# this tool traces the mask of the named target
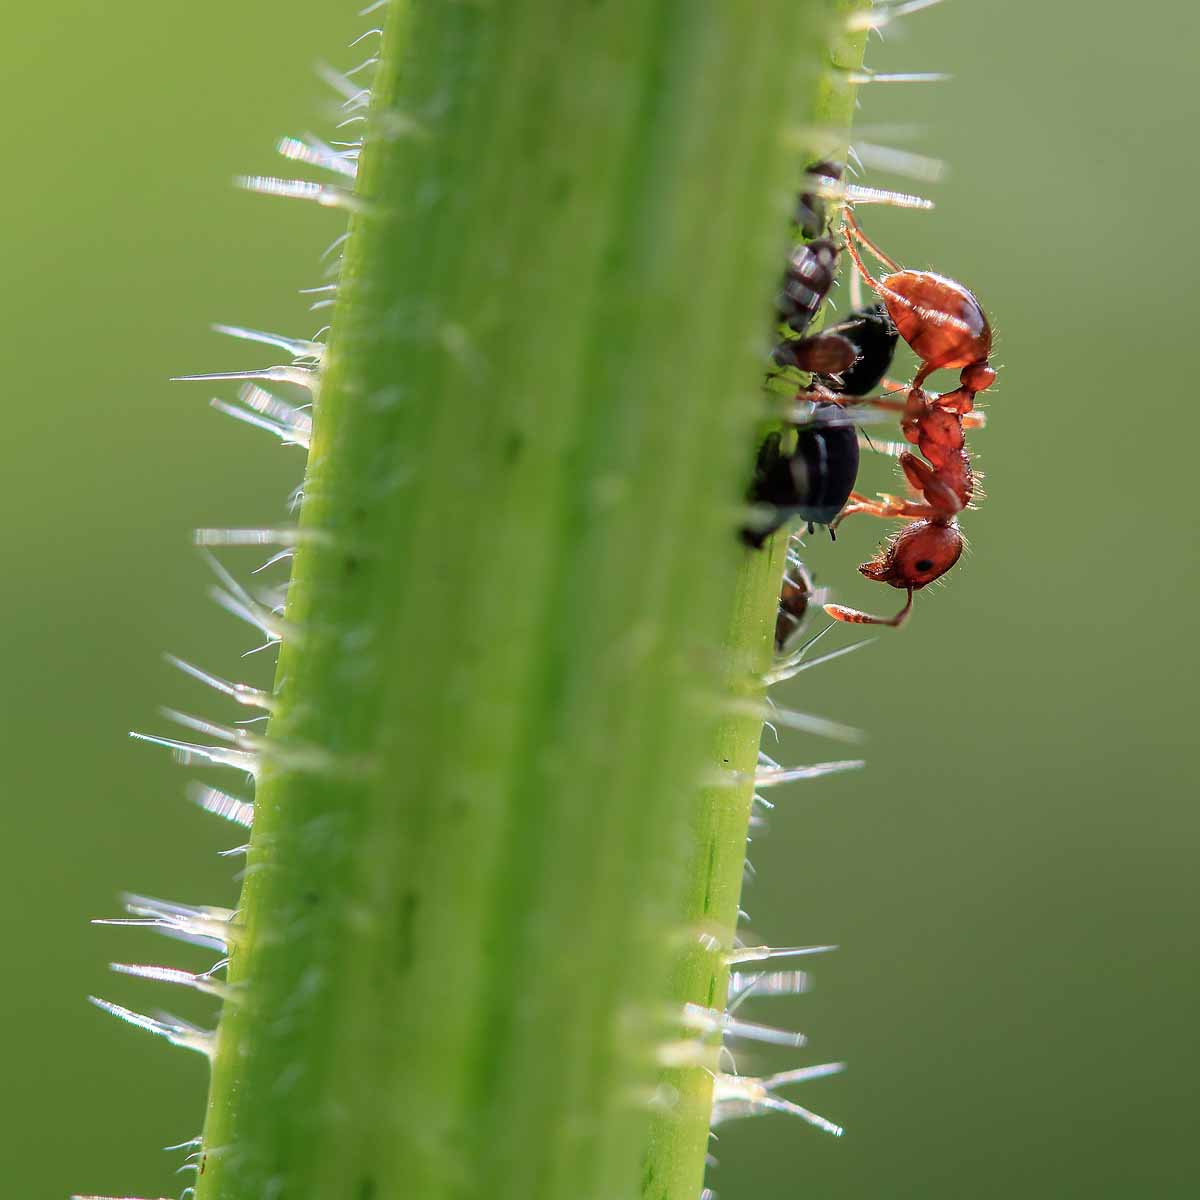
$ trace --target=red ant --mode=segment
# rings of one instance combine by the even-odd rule
[[[964,443],[964,415],[972,412],[975,394],[991,386],[997,375],[989,363],[991,330],[980,303],[961,283],[930,272],[903,270],[866,238],[848,208],[843,219],[846,245],[864,282],[879,295],[897,329],[921,360],[921,366],[907,391],[900,422],[905,439],[919,449],[924,458],[906,451],[898,457],[906,478],[921,500],[889,496],[872,499],[854,491],[835,524],[858,511],[885,518],[915,518],[858,570],[869,578],[907,591],[907,602],[895,617],[881,618],[839,605],[826,605],[826,611],[836,619],[854,624],[882,624],[899,627],[911,612],[914,593],[945,574],[960,558],[964,543],[955,517],[972,502],[976,481]],[[921,386],[934,370],[961,367],[959,388],[941,395],[925,393]],[[876,281],[861,260],[860,243],[892,271]],[[887,408],[896,403],[865,400]]]

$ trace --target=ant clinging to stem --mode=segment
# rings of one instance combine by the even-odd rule
[[[958,561],[964,547],[956,516],[972,502],[976,480],[965,445],[964,417],[973,411],[975,395],[992,385],[997,375],[989,362],[992,335],[987,318],[977,299],[961,283],[931,272],[902,269],[864,235],[848,205],[842,218],[845,244],[864,283],[879,296],[896,328],[922,362],[905,396],[900,423],[905,439],[925,457],[906,451],[898,458],[906,478],[921,500],[889,496],[873,499],[852,491],[835,524],[858,512],[885,518],[913,518],[859,571],[867,577],[907,592],[906,604],[894,617],[884,619],[836,604],[824,606],[836,620],[857,624],[900,625],[910,614],[914,593],[945,574]],[[942,368],[961,368],[959,387],[941,395],[924,392],[923,385],[931,373]],[[891,270],[876,280],[862,261],[860,245]],[[894,406],[880,398],[861,399],[847,397],[845,402]]]

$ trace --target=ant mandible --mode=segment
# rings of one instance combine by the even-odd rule
[[[924,457],[906,451],[898,457],[907,481],[922,500],[887,496],[874,500],[855,492],[837,522],[858,511],[885,518],[913,518],[912,522],[892,537],[875,558],[858,568],[866,577],[908,592],[905,606],[892,618],[881,618],[839,605],[826,605],[826,611],[836,619],[854,624],[882,624],[899,627],[911,612],[914,593],[945,574],[960,558],[964,543],[955,517],[972,502],[976,481],[965,446],[964,415],[972,411],[976,394],[992,385],[997,375],[989,363],[992,332],[980,303],[961,283],[930,272],[902,270],[866,237],[847,208],[844,218],[846,245],[864,282],[879,295],[898,330],[921,360],[921,366],[908,390],[901,418],[903,435]],[[921,387],[933,370],[961,367],[959,388],[941,395],[927,394]],[[861,260],[859,243],[893,271],[876,281]]]

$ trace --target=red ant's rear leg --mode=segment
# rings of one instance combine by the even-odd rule
[[[898,263],[880,249],[861,229],[858,225],[851,208],[848,206],[843,209],[843,227],[858,241],[868,249],[877,260],[885,265],[892,271],[897,271],[901,269]],[[864,269],[863,274],[869,284],[871,282],[869,274]],[[858,258],[854,256],[857,263]]]
[[[894,617],[886,618],[865,613],[859,610],[836,604],[824,604],[825,612],[836,620],[851,624],[880,625],[898,628],[903,624],[910,614],[913,606],[914,592],[913,588],[908,588],[906,604]]]
[[[897,301],[904,299],[888,289],[872,275],[864,263],[852,236],[847,236],[845,242],[846,248],[853,260],[858,273],[869,288],[878,295],[883,296],[892,295]],[[848,225],[843,230],[848,234],[855,234],[855,227]]]

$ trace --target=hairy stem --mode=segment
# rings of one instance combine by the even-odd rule
[[[681,1037],[680,1000],[723,1003],[724,959],[693,947],[704,928],[731,944],[751,788],[709,787],[718,767],[753,773],[760,720],[729,717],[728,701],[757,694],[751,672],[765,664],[782,550],[748,555],[734,536],[761,403],[756,385],[800,153],[796,130],[849,120],[850,90],[827,65],[847,0],[764,0],[751,8],[705,0],[518,0],[489,4],[396,0],[390,7],[358,188],[365,210],[353,220],[308,467],[274,716],[257,781],[254,831],[231,968],[232,993],[219,1029],[197,1200],[605,1197],[646,1195],[692,1200],[700,1185],[710,1083],[701,1069],[671,1072],[667,1116],[652,1117],[659,1045]]]

